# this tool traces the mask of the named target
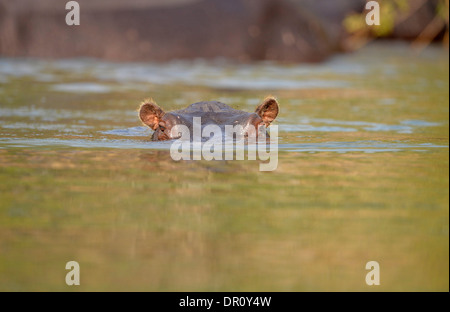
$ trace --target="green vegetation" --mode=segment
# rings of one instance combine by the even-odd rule
[[[366,10],[360,13],[354,13],[350,14],[344,19],[343,24],[345,28],[350,34],[347,45],[354,48],[362,45],[372,38],[381,38],[391,36],[397,27],[419,11],[424,5],[428,5],[427,1],[388,0],[379,0],[379,7],[380,25],[367,25],[366,20],[366,15],[370,11]],[[427,45],[436,38],[443,28],[447,30],[443,41],[448,45],[449,15],[449,0],[439,0],[436,6],[434,17],[417,37],[413,42],[413,46],[418,45]],[[415,19],[425,18],[429,18],[426,16],[416,16]]]

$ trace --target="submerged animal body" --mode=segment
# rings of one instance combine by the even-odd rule
[[[246,136],[255,130],[257,134],[261,127],[268,127],[277,116],[279,111],[279,105],[274,97],[267,97],[256,109],[254,113],[251,113],[235,109],[223,103],[215,101],[202,102],[194,103],[183,109],[166,112],[152,100],[147,100],[142,103],[139,109],[139,117],[142,122],[155,131],[152,136],[152,141],[159,141],[175,139],[179,137],[179,133],[171,130],[178,125],[183,125],[192,132],[195,118],[200,118],[202,127],[209,125],[216,125],[222,128],[226,126],[240,126],[242,136]]]

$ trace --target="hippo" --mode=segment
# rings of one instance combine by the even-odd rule
[[[260,130],[265,131],[263,127],[268,128],[278,115],[279,109],[279,105],[276,99],[272,96],[268,96],[256,108],[255,112],[251,113],[235,109],[226,104],[216,101],[207,101],[194,103],[183,109],[166,112],[160,107],[152,99],[143,101],[138,109],[140,120],[147,126],[154,130],[152,137],[152,141],[160,141],[171,140],[179,138],[179,133],[170,130],[176,125],[185,125],[192,133],[193,127],[193,122],[195,117],[201,117],[201,127],[209,125],[216,125],[222,128],[228,125],[233,126],[240,125],[243,133],[241,133],[245,138],[254,128],[257,134]]]

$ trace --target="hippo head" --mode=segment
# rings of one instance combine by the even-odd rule
[[[185,125],[191,132],[193,127],[193,117],[201,117],[202,126],[211,125],[217,125],[222,128],[227,125],[235,126],[241,125],[245,135],[252,129],[258,129],[263,126],[267,128],[277,116],[279,111],[279,105],[274,97],[267,97],[256,108],[255,112],[251,113],[235,109],[221,102],[200,102],[192,104],[183,109],[166,112],[152,100],[147,100],[142,103],[139,109],[139,117],[142,122],[154,131],[152,138],[153,141],[158,141],[175,139],[179,137],[173,137],[171,131],[174,126],[179,125]]]

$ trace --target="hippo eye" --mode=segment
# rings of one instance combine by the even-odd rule
[[[159,127],[162,132],[164,132],[166,128],[163,126],[161,126]]]

